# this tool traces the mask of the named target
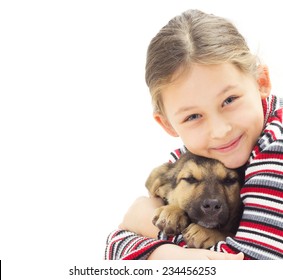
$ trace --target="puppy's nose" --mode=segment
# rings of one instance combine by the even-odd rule
[[[202,211],[206,214],[212,215],[215,214],[219,213],[222,209],[222,203],[217,199],[205,199],[202,204],[201,207]]]

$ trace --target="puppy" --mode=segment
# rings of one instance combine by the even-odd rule
[[[244,179],[244,173],[243,169],[234,170],[226,168],[222,163],[216,160],[193,155],[188,152],[179,157],[181,158],[174,163],[166,163],[154,169],[149,176],[146,182],[146,186],[152,196],[163,198],[165,205],[156,210],[152,223],[167,235],[176,235],[181,233],[188,246],[198,248],[209,248],[219,241],[224,240],[228,236],[233,236],[236,231],[242,212],[242,207],[240,197],[240,189]]]

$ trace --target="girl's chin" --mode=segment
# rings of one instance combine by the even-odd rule
[[[240,159],[234,158],[230,160],[226,158],[227,159],[222,159],[224,160],[218,159],[228,168],[233,169],[238,168],[246,164],[247,160],[243,160],[243,158],[238,158]]]

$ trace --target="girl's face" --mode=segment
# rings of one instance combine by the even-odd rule
[[[166,117],[160,114],[155,114],[155,118],[169,134],[180,137],[188,150],[195,154],[202,156],[219,160],[228,168],[236,168],[245,164],[248,160],[255,144],[262,131],[264,123],[264,118],[262,104],[261,100],[269,95],[270,89],[270,83],[267,69],[261,72],[258,82],[253,77],[243,73],[233,65],[227,63],[216,65],[194,65],[190,71],[179,78],[174,83],[167,86],[162,92],[163,105]]]

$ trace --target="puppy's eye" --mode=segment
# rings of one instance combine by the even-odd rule
[[[227,186],[230,186],[238,182],[238,179],[234,177],[226,177],[226,178],[222,180],[222,183]]]
[[[190,177],[182,178],[184,180],[190,184],[195,184],[199,182],[200,181],[195,178],[196,177],[191,176]]]

